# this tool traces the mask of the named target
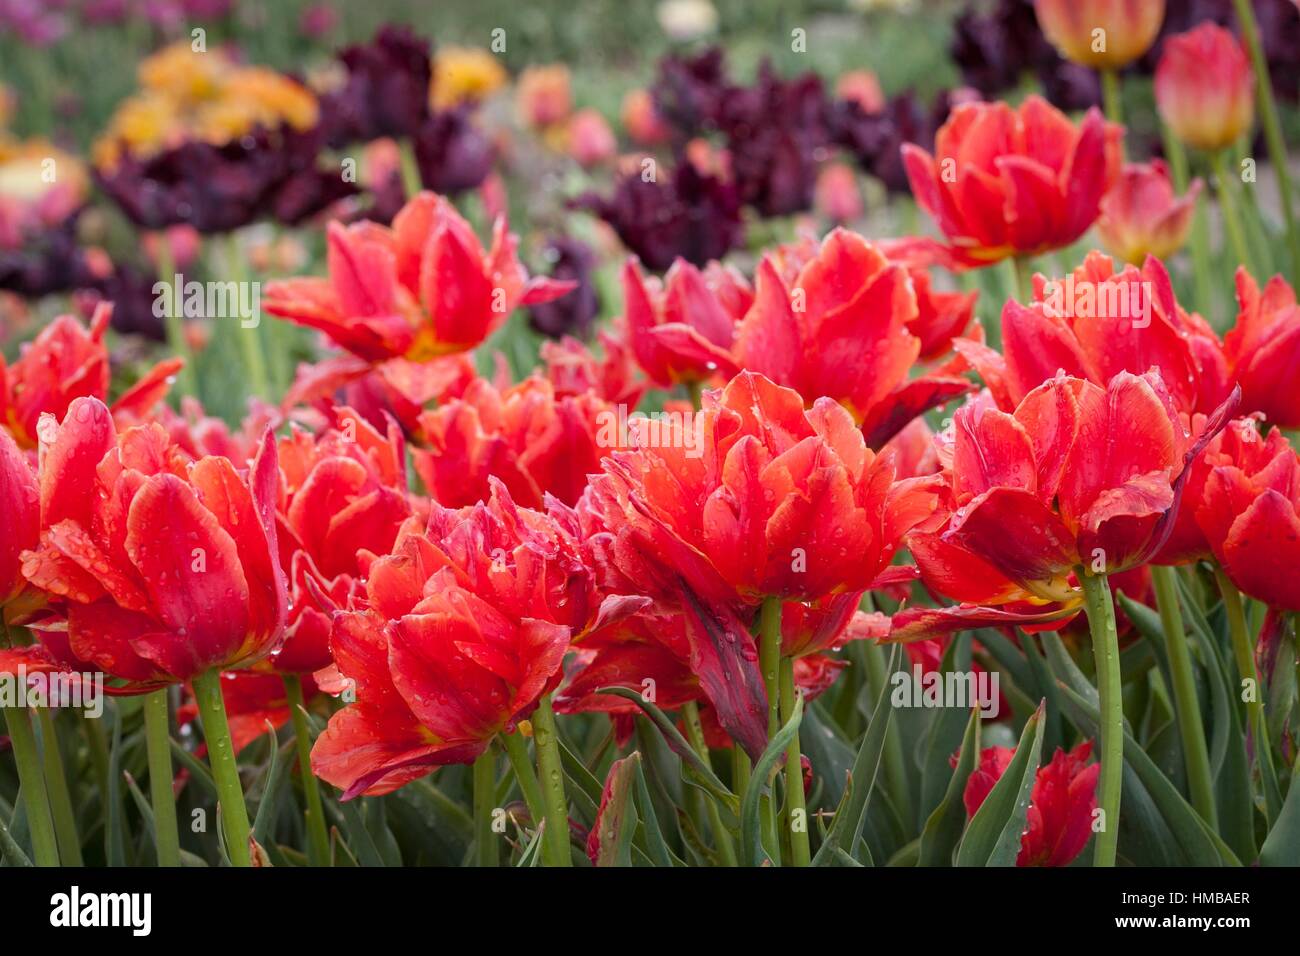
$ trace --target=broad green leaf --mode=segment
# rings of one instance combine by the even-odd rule
[[[743,865],[757,866],[770,859],[762,846],[759,814],[760,798],[764,792],[773,791],[771,785],[775,775],[777,762],[781,759],[798,730],[803,715],[803,698],[799,695],[790,718],[771,739],[753,769],[750,782],[740,811],[741,829],[741,851]],[[797,777],[792,785],[802,786],[802,769],[796,769]]]
[[[638,822],[636,806],[633,796],[640,765],[640,754],[635,751],[629,756],[616,761],[611,768],[605,784],[609,799],[602,798],[602,805],[594,823],[594,831],[598,839],[597,854],[593,864],[598,867],[628,867],[632,865],[631,849]]]
[[[680,865],[681,861],[677,860],[667,843],[659,824],[658,818],[646,779],[642,761],[638,760],[636,770],[636,797],[642,820],[647,853],[654,865],[664,867]]]
[[[5,861],[7,865],[17,867],[33,867],[32,861],[14,839],[3,818],[3,814],[0,814],[0,855]]]
[[[954,707],[945,707],[936,711],[926,741],[926,748],[922,763],[921,798],[920,808],[921,818],[926,819],[941,802],[948,787],[952,774],[949,758],[962,742],[964,730],[968,722],[964,710]],[[942,674],[971,670],[971,640],[968,633],[953,638],[946,650],[939,669]]]
[[[944,796],[927,819],[920,840],[917,865],[931,867],[951,865],[953,852],[959,841],[966,821],[966,814],[963,797],[968,778],[978,762],[980,749],[980,718],[978,710],[972,709],[963,735],[956,767],[950,769],[950,775]]]
[[[1296,760],[1286,800],[1259,853],[1259,863],[1263,866],[1300,866],[1300,760]]]

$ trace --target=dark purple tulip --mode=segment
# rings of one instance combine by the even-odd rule
[[[557,339],[570,335],[584,339],[589,338],[600,307],[600,300],[592,280],[592,274],[596,265],[596,255],[588,245],[570,237],[560,235],[549,238],[545,248],[545,256],[552,264],[547,273],[551,278],[578,282],[577,287],[555,300],[529,308],[529,322],[532,328],[544,335]]]
[[[647,181],[637,172],[620,179],[610,199],[587,193],[572,205],[592,212],[604,219],[617,233],[625,246],[639,257],[646,268],[664,272],[678,256],[701,267],[713,259],[720,259],[731,249],[739,245],[743,236],[739,196],[734,185],[697,171],[689,162],[681,161],[670,180]]]
[[[912,192],[902,164],[901,148],[904,143],[915,143],[928,150],[933,150],[935,135],[958,99],[958,94],[947,91],[938,94],[928,110],[910,90],[888,100],[884,110],[878,113],[866,113],[857,102],[837,101],[834,106],[832,123],[835,141],[852,153],[861,168],[877,178],[893,193],[907,195]]]
[[[694,56],[666,56],[659,61],[657,78],[650,89],[656,112],[675,132],[683,142],[718,127],[725,101],[733,90],[727,76],[724,52],[720,47],[711,47]]]
[[[110,326],[119,333],[139,335],[159,342],[167,340],[163,319],[154,314],[155,295],[154,288],[156,280],[152,274],[129,265],[117,264],[108,276],[97,279],[88,287],[79,303],[86,311],[93,311],[93,303],[102,300],[114,303]]]
[[[329,145],[336,147],[355,142],[366,142],[385,136],[397,138],[413,136],[428,116],[431,69],[429,41],[418,37],[405,26],[384,25],[370,43],[348,46],[337,55],[347,68],[348,78],[343,88],[321,97],[322,124],[326,127]]]
[[[84,253],[78,246],[76,216],[69,217],[57,226],[26,237],[21,248],[0,250],[0,290],[10,291],[26,298],[35,298],[85,287],[93,283],[95,278]]]
[[[422,182],[425,187],[443,195],[453,195],[479,186],[491,171],[495,155],[491,140],[473,123],[470,106],[463,106],[432,114],[421,125],[415,135],[414,150]]]

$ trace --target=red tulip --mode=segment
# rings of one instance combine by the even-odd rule
[[[1165,14],[1165,0],[1034,0],[1035,13],[1044,35],[1063,57],[1075,63],[1096,69],[1115,70],[1126,66],[1143,55],[1151,46],[1160,30]]]
[[[922,350],[922,341],[910,331],[921,318],[916,288],[908,267],[890,260],[883,251],[857,234],[837,228],[817,248],[810,243],[784,247],[758,266],[755,300],[740,327],[734,353],[739,364],[801,394],[810,401],[825,395],[839,401],[861,425],[868,444],[875,449],[924,411],[970,389],[966,378],[936,374],[908,380],[909,371]],[[927,309],[957,314],[957,325],[972,299],[954,303],[932,298],[926,282]]]
[[[588,534],[601,566],[614,569],[631,587],[687,614],[692,666],[727,731],[750,751],[762,750],[765,706],[753,639],[745,619],[765,596],[811,601],[863,591],[887,565],[902,534],[933,508],[934,500],[923,480],[893,484],[892,460],[872,454],[844,408],[829,399],[819,399],[807,413],[799,395],[747,370],[736,377],[722,391],[705,393],[697,448],[647,446],[608,457],[578,508],[593,524]]]
[[[499,478],[519,502],[528,507],[542,507],[548,493],[571,505],[585,488],[586,475],[598,471],[602,457],[619,446],[618,411],[591,392],[557,399],[551,383],[535,376],[502,391],[485,380],[475,380],[461,397],[420,415],[419,422],[427,447],[412,449],[415,467],[432,497],[449,508],[470,505],[486,497],[490,477]]]
[[[1066,246],[1080,237],[1097,218],[1100,200],[1119,176],[1122,127],[1105,122],[1097,109],[1090,110],[1079,127],[1037,95],[1030,95],[1017,110],[1002,102],[959,104],[937,133],[934,156],[910,142],[903,147],[904,163],[916,200],[934,219],[949,241],[947,251],[959,265],[983,267],[1009,256],[1034,255]]]
[[[1225,335],[1224,350],[1233,379],[1241,385],[1243,412],[1262,412],[1269,423],[1287,429],[1300,428],[1300,390],[1296,388],[1295,371],[1300,360],[1300,311],[1293,288],[1280,276],[1273,276],[1261,293],[1256,283],[1244,268],[1239,268],[1236,275],[1238,315],[1235,327]]]
[[[376,560],[370,567],[368,609],[335,615],[331,644],[338,673],[355,685],[356,701],[334,715],[313,749],[313,768],[320,777],[345,790],[344,797],[387,793],[443,764],[474,761],[497,733],[509,733],[560,680],[560,665],[573,636],[644,606],[644,600],[600,599],[576,538],[577,516],[557,504],[548,514],[517,508],[499,482],[489,502],[458,512],[434,506],[425,533],[408,522],[391,555]]]
[[[20,556],[23,551],[35,547],[38,541],[40,528],[39,492],[35,473],[29,458],[19,448],[6,429],[0,427],[0,524],[5,529],[0,538],[0,615],[4,615],[4,607],[23,590],[25,582],[20,573]]]
[[[979,343],[959,341],[956,348],[977,370],[1003,411],[1012,411],[1033,389],[1054,378],[1059,370],[1103,387],[1120,371],[1140,375],[1156,367],[1178,410],[1212,412],[1230,391],[1229,373],[1217,336],[1199,315],[1188,313],[1176,302],[1168,273],[1160,261],[1149,257],[1140,270],[1130,265],[1117,273],[1109,257],[1092,251],[1079,268],[1059,281],[1035,275],[1035,300],[1026,306],[1009,299],[1002,310],[1002,356]]]
[[[365,567],[378,556],[389,554],[403,523],[412,511],[407,492],[404,442],[396,423],[390,419],[387,436],[379,434],[354,410],[343,407],[334,409],[334,427],[312,436],[296,428],[279,443],[278,456],[284,478],[284,494],[279,508],[281,564],[290,570],[289,584],[293,600],[284,645],[267,664],[281,673],[311,673],[330,664],[328,643],[331,613],[337,608],[349,606],[353,597],[364,596]]]
[[[1206,454],[1207,464],[1212,467],[1205,479],[1202,498],[1195,513],[1197,523],[1225,572],[1241,591],[1276,608],[1300,611],[1300,585],[1293,571],[1300,556],[1300,457],[1276,428],[1262,441],[1246,422],[1220,444],[1217,455]]]
[[[504,219],[496,222],[491,249],[485,251],[470,226],[443,197],[425,192],[412,199],[396,216],[390,229],[367,221],[348,226],[331,222],[328,233],[329,279],[303,278],[272,282],[266,289],[266,308],[270,313],[325,332],[337,345],[372,363],[400,356],[417,361],[473,348],[494,332],[517,306],[547,302],[571,290],[572,283],[528,276],[515,255],[516,239],[507,233]]]
[[[656,385],[667,387],[679,382],[705,382],[719,375],[729,378],[739,370],[731,351],[736,337],[736,327],[753,300],[753,292],[739,273],[713,262],[702,271],[684,260],[676,260],[662,281],[644,279],[636,259],[628,259],[622,273],[628,337],[636,361]]]
[[[92,664],[124,682],[121,690],[134,692],[188,679],[212,668],[237,669],[268,656],[282,639],[286,613],[285,581],[278,560],[274,511],[278,472],[275,445],[269,429],[245,473],[226,458],[209,456],[193,461],[169,441],[161,425],[139,426],[117,433],[107,408],[95,398],[74,399],[61,425],[43,426],[40,480],[40,545],[22,555],[22,574],[50,599],[52,614],[31,625],[54,656]]]
[[[1254,75],[1245,52],[1231,32],[1211,22],[1205,22],[1191,30],[1165,39],[1155,74],[1155,97],[1160,116],[1180,141],[1199,149],[1217,151],[1234,143],[1252,124],[1254,117]]]
[[[1172,527],[1190,463],[1223,426],[1234,405],[1230,398],[1194,439],[1187,434],[1158,373],[1139,376],[1120,371],[1105,388],[1061,374],[1030,392],[1011,415],[997,409],[986,392],[955,414],[948,475],[948,517],[941,522],[932,519],[907,538],[924,582],[934,591],[970,605],[1009,605],[1004,611],[987,615],[978,607],[915,609],[895,615],[894,639],[920,639],[977,622],[1002,623],[1055,621],[1077,612],[1081,596],[1070,576],[1079,565],[1113,574],[1145,563],[1162,547]]]
[[[559,341],[542,342],[540,357],[545,367],[545,376],[552,384],[558,397],[579,396],[591,392],[610,403],[635,408],[645,392],[646,382],[640,375],[624,335],[600,331],[598,335],[605,355],[599,359],[580,341],[568,336]]]
[[[1098,231],[1105,245],[1111,252],[1130,263],[1140,265],[1149,255],[1160,259],[1167,258],[1182,248],[1190,230],[1198,196],[1203,184],[1199,178],[1192,182],[1183,197],[1176,198],[1166,162],[1158,159],[1147,163],[1125,165],[1117,182],[1101,201]]]
[[[1030,797],[1025,830],[1021,837],[1016,866],[1066,866],[1084,850],[1092,834],[1093,813],[1097,805],[1096,787],[1100,771],[1100,763],[1086,764],[1091,752],[1092,741],[1084,741],[1068,752],[1058,748],[1049,764],[1038,768]],[[969,777],[963,797],[968,816],[973,817],[1004,772],[1014,755],[1014,748],[992,747],[983,751],[978,765]]]
[[[96,308],[88,331],[74,316],[60,316],[44,328],[31,343],[23,348],[20,358],[9,368],[0,356],[0,427],[7,427],[20,447],[33,448],[37,443],[36,425],[42,413],[49,413],[61,420],[74,399],[84,396],[105,400],[108,392],[109,370],[108,353],[103,341],[112,315],[112,306],[101,302]],[[160,362],[112,405],[114,415],[128,422],[149,410],[166,394],[170,378],[181,368],[181,359]]]

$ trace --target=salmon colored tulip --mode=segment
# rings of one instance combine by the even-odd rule
[[[979,268],[1012,256],[1034,255],[1067,246],[1079,238],[1097,219],[1100,201],[1119,176],[1122,127],[1104,121],[1099,111],[1091,109],[1078,126],[1037,95],[1030,95],[1017,110],[1003,102],[959,104],[937,133],[934,155],[911,143],[903,146],[904,165],[916,200],[934,219],[949,242],[945,252],[959,265]]]
[[[1058,747],[1050,762],[1038,768],[1030,797],[1025,830],[1021,837],[1016,863],[1017,867],[1038,866],[1066,866],[1082,853],[1092,835],[1093,815],[1097,805],[1096,792],[1101,764],[1088,762],[1093,742],[1086,740],[1067,752]],[[968,816],[973,817],[1005,771],[1015,753],[1014,748],[992,747],[983,751],[977,766],[968,780],[962,797]]]
[[[335,408],[333,427],[313,435],[296,428],[279,442],[278,456],[285,484],[279,510],[281,563],[288,571],[292,602],[285,643],[267,665],[278,672],[296,674],[318,671],[331,663],[328,644],[332,612],[364,597],[365,568],[377,557],[389,553],[406,518],[413,512],[406,488],[405,447],[399,427],[390,418],[387,436],[379,433],[353,409]]]
[[[1166,162],[1159,159],[1146,163],[1124,165],[1119,181],[1101,200],[1098,231],[1107,249],[1127,262],[1138,266],[1150,256],[1163,260],[1181,249],[1187,238],[1195,212],[1197,198],[1203,185],[1200,179],[1193,180],[1183,198],[1176,197]]]
[[[571,505],[582,495],[587,475],[598,471],[602,457],[619,446],[618,410],[590,392],[558,398],[549,380],[534,376],[501,391],[484,379],[475,380],[460,398],[423,413],[419,419],[426,447],[412,449],[415,467],[430,495],[449,508],[470,505],[487,497],[490,477],[496,476],[525,507],[542,507],[547,493]]]
[[[1205,22],[1189,31],[1165,39],[1155,74],[1155,97],[1160,116],[1177,138],[1186,144],[1207,151],[1217,151],[1234,143],[1254,122],[1255,78],[1247,55],[1231,32],[1211,22]]]
[[[1215,457],[1206,456],[1211,468],[1204,481],[1203,495],[1195,513],[1196,521],[1222,568],[1242,592],[1281,610],[1300,611],[1300,585],[1293,571],[1300,556],[1300,457],[1276,428],[1264,439],[1252,434],[1249,424],[1237,429],[1232,439],[1222,442]]]
[[[819,246],[809,243],[783,247],[776,256],[766,257],[758,268],[754,303],[741,323],[734,351],[738,364],[795,391],[809,401],[824,396],[838,400],[861,426],[869,447],[878,448],[922,412],[970,390],[969,382],[960,376],[931,374],[908,378],[924,344],[911,330],[922,319],[916,284],[908,267],[890,260],[881,249],[855,233],[836,228]],[[927,303],[927,332],[956,318],[949,329],[968,321],[971,296],[943,302],[930,294],[928,282],[922,283]],[[931,338],[942,340],[942,331]]]
[[[1179,411],[1212,412],[1223,400],[1232,386],[1219,338],[1199,315],[1187,313],[1176,301],[1168,272],[1160,261],[1149,257],[1140,270],[1130,265],[1117,273],[1110,258],[1094,251],[1077,270],[1061,279],[1034,278],[1035,298],[1028,306],[1008,299],[1002,314],[1002,355],[978,343],[958,342],[957,347],[979,373],[1002,410],[1010,412],[1034,389],[1055,377],[1058,370],[1104,387],[1121,370],[1138,376],[1155,367]]]
[[[1300,428],[1300,391],[1297,387],[1296,371],[1300,356],[1300,311],[1293,288],[1280,276],[1273,276],[1262,291],[1242,266],[1236,273],[1238,312],[1236,324],[1224,337],[1224,350],[1232,378],[1240,384],[1243,392],[1242,409],[1246,412],[1262,412],[1269,423],[1287,429]]]
[[[668,142],[672,136],[672,129],[657,112],[651,92],[643,88],[632,89],[624,96],[621,107],[621,121],[626,132],[633,142],[645,146],[653,146]]]
[[[31,624],[47,649],[64,663],[88,662],[122,682],[118,690],[136,692],[188,679],[214,668],[238,669],[264,658],[277,648],[283,636],[287,603],[284,577],[279,565],[275,510],[278,471],[275,445],[269,429],[246,470],[219,456],[192,460],[173,444],[160,424],[137,426],[118,433],[106,407],[95,398],[74,399],[62,423],[43,421],[39,480],[41,525],[39,545],[22,555],[22,574],[50,600],[50,614]]]
[[[839,224],[852,223],[864,215],[864,203],[854,169],[846,163],[833,163],[826,166],[819,172],[814,189],[814,207],[821,216],[833,223]]]
[[[1033,0],[1039,26],[1048,40],[1065,59],[1095,69],[1118,70],[1139,58],[1150,48],[1160,30],[1165,14],[1165,0]]]
[[[499,327],[517,306],[549,301],[571,290],[572,283],[528,276],[515,254],[516,241],[501,218],[496,221],[491,248],[485,251],[470,226],[445,198],[426,192],[412,199],[395,217],[391,229],[365,221],[349,226],[331,222],[328,232],[328,279],[300,278],[271,282],[266,289],[267,312],[325,332],[337,345],[372,363],[401,356],[417,361],[473,348]]]
[[[637,362],[655,384],[665,388],[680,382],[701,383],[720,375],[729,378],[739,370],[732,352],[738,324],[753,302],[753,292],[746,280],[733,270],[711,261],[703,270],[678,258],[661,281],[643,277],[636,259],[629,259],[622,272],[628,339]]]
[[[585,168],[591,168],[612,159],[617,151],[617,141],[613,132],[608,123],[600,113],[593,109],[584,109],[576,112],[569,118],[567,132],[569,156]]]

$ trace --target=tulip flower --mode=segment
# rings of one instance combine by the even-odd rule
[[[550,278],[576,282],[576,289],[554,301],[531,306],[529,312],[529,325],[537,331],[554,339],[571,334],[585,339],[591,335],[601,304],[593,279],[598,263],[596,254],[587,244],[566,235],[557,235],[548,240],[543,254],[551,263]]]
[[[547,493],[570,505],[581,496],[588,474],[598,471],[603,457],[620,446],[619,411],[592,393],[556,398],[553,386],[544,379],[532,377],[503,391],[481,378],[469,386],[462,397],[420,414],[419,423],[427,447],[412,448],[415,468],[433,498],[449,508],[470,505],[487,497],[490,478],[498,478],[524,506],[541,508]]]
[[[51,653],[73,667],[85,661],[120,681],[119,690],[133,694],[217,670],[237,669],[260,660],[276,649],[282,639],[286,612],[285,583],[278,559],[274,511],[278,461],[269,430],[244,476],[227,458],[205,457],[193,462],[171,443],[161,425],[137,426],[118,433],[106,407],[94,397],[73,400],[62,423],[44,419],[40,475],[40,541],[22,555],[22,575],[48,598],[53,614],[31,625]]]
[[[811,400],[826,395],[839,401],[860,424],[868,444],[876,449],[923,411],[970,390],[966,379],[953,375],[926,375],[911,379],[907,376],[923,345],[910,329],[921,320],[916,288],[906,267],[890,261],[882,251],[855,233],[835,229],[818,248],[785,247],[779,260],[770,256],[758,266],[755,301],[739,328],[734,352],[737,364],[761,374]],[[929,320],[940,309],[924,282]],[[962,313],[962,303],[944,303],[948,312]],[[962,296],[966,306],[974,301]]]
[[[1300,428],[1300,397],[1295,386],[1294,371],[1300,352],[1300,311],[1293,288],[1280,276],[1273,276],[1262,291],[1244,268],[1239,267],[1236,274],[1238,313],[1236,324],[1224,337],[1224,351],[1232,378],[1241,385],[1243,412],[1262,412],[1269,423],[1287,429]]]
[[[570,156],[584,168],[594,167],[611,159],[617,151],[617,141],[608,123],[598,111],[591,109],[584,109],[576,112],[569,119],[567,128],[568,150]]]
[[[1200,179],[1193,180],[1183,198],[1176,198],[1167,165],[1160,159],[1149,163],[1124,165],[1119,181],[1101,200],[1098,231],[1106,247],[1113,253],[1131,264],[1139,265],[1149,256],[1164,260],[1178,251],[1187,239],[1202,184]]]
[[[306,674],[325,668],[331,661],[328,644],[332,612],[363,596],[367,563],[390,552],[403,522],[412,512],[406,489],[405,445],[396,423],[389,419],[387,435],[380,434],[352,408],[335,408],[333,427],[312,436],[297,428],[279,442],[278,457],[284,478],[284,496],[279,512],[281,565],[289,571],[289,585],[293,598],[283,646],[266,664],[269,669],[288,674]]]
[[[668,387],[679,382],[703,383],[718,375],[729,378],[740,369],[731,352],[736,336],[736,327],[753,302],[754,293],[745,279],[734,270],[711,261],[704,271],[678,258],[661,281],[644,279],[636,261],[632,258],[625,264],[622,275],[629,343],[639,365],[657,386]]]
[[[841,162],[825,166],[818,175],[814,195],[814,205],[820,215],[836,224],[849,223],[861,218],[864,211],[864,205],[853,168]]]
[[[516,101],[520,116],[526,125],[536,130],[556,125],[568,117],[573,107],[569,69],[561,64],[529,67],[519,77],[516,89]]]
[[[1067,866],[1083,851],[1092,835],[1093,814],[1097,806],[1096,790],[1101,767],[1098,763],[1087,764],[1093,742],[1085,740],[1068,752],[1058,747],[1051,761],[1037,770],[1016,862],[1017,867],[1038,866]],[[969,778],[962,795],[968,817],[973,817],[1005,771],[1015,752],[1014,748],[990,747],[981,752],[979,763]]]
[[[1254,78],[1248,58],[1231,32],[1212,23],[1204,23],[1189,31],[1166,39],[1155,75],[1155,95],[1160,117],[1184,144],[1213,153],[1232,145],[1251,125],[1254,118]]]
[[[934,219],[948,240],[947,252],[962,266],[983,267],[1010,256],[1029,256],[1070,245],[1097,219],[1101,199],[1119,176],[1121,127],[1104,121],[1098,111],[1091,109],[1078,126],[1038,96],[1030,95],[1017,110],[1004,103],[968,103],[957,107],[937,133],[934,155],[910,143],[903,147],[904,164],[917,201]]]
[[[663,119],[656,110],[653,98],[647,89],[632,89],[624,96],[621,107],[621,122],[627,134],[633,142],[645,146],[659,145],[670,140],[672,136],[672,129]]]
[[[341,147],[353,142],[366,142],[383,137],[404,137],[412,135],[428,113],[432,68],[429,57],[429,41],[417,36],[404,26],[384,25],[369,44],[357,44],[344,48],[338,56],[347,70],[347,81],[341,89],[321,98],[321,110],[330,145]]]
[[[1011,412],[1033,389],[1054,378],[1058,370],[1104,387],[1121,370],[1138,376],[1155,367],[1177,408],[1185,413],[1214,411],[1231,389],[1230,373],[1217,336],[1201,316],[1187,313],[1175,299],[1169,274],[1161,261],[1149,257],[1140,269],[1129,265],[1117,273],[1109,257],[1093,251],[1079,268],[1062,279],[1034,278],[1034,300],[1025,305],[1009,299],[1002,312],[1002,355],[969,340],[958,340],[956,347],[981,375],[1001,410]]]
[[[1034,0],[1034,8],[1043,33],[1061,55],[1072,62],[1100,70],[1119,70],[1142,56],[1153,43],[1164,20],[1165,0],[1038,0]]]
[[[444,198],[424,192],[404,206],[390,229],[365,222],[347,227],[331,222],[328,234],[329,279],[305,278],[275,281],[266,288],[266,311],[325,332],[341,347],[370,362],[400,357],[418,361],[475,347],[502,324],[515,307],[549,301],[569,291],[572,283],[529,278],[515,255],[516,238],[507,234],[504,220],[497,220],[491,248],[485,252],[469,225]]]
[[[40,525],[39,494],[37,480],[32,464],[15,442],[6,429],[0,427],[0,521],[6,530],[0,542],[0,623],[2,623],[6,605],[20,594],[25,583],[20,573],[20,556],[23,551],[35,547],[38,541]]]

